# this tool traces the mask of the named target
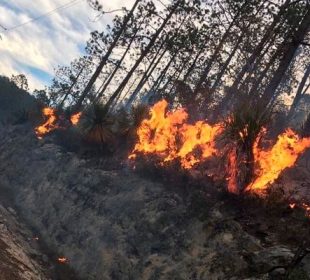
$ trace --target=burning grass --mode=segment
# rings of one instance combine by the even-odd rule
[[[228,178],[228,191],[235,193],[248,192],[261,193],[267,190],[270,185],[275,181],[286,168],[293,167],[299,157],[310,145],[310,137],[300,137],[297,133],[290,129],[280,134],[274,144],[266,140],[266,126],[270,119],[271,114],[258,109],[257,110],[238,112],[232,116],[225,122],[212,125],[204,121],[199,121],[193,124],[187,122],[188,115],[185,109],[181,108],[174,111],[167,111],[168,103],[164,99],[154,105],[150,111],[150,117],[143,121],[137,131],[138,141],[128,159],[134,160],[139,156],[153,156],[161,166],[166,166],[173,162],[177,161],[184,170],[194,170],[212,158],[223,158],[226,162]],[[229,140],[225,147],[221,142],[223,137]]]
[[[92,115],[88,112],[84,113],[85,117],[81,119],[81,113],[76,113],[66,118],[51,108],[44,108],[43,113],[46,121],[35,129],[36,135],[40,138],[52,131],[78,125],[84,131],[87,139],[95,143],[113,146],[113,150],[118,150],[119,156],[123,155],[121,150],[127,150],[130,145],[134,146],[129,156],[132,162],[140,162],[151,169],[154,164],[159,168],[163,168],[172,172],[205,180],[207,176],[211,177],[216,181],[222,182],[226,181],[228,191],[236,194],[245,193],[256,193],[260,195],[266,192],[277,179],[285,169],[293,167],[301,154],[310,147],[310,137],[302,137],[292,130],[288,129],[279,135],[274,142],[267,138],[267,127],[272,114],[257,107],[253,109],[238,110],[225,121],[219,123],[211,124],[205,121],[190,122],[188,114],[184,108],[169,111],[167,101],[161,100],[154,105],[149,111],[147,107],[138,107],[130,113],[123,112],[107,116],[104,106],[93,106]],[[298,206],[309,211],[308,204],[298,204]],[[127,142],[124,149],[119,149],[121,142]],[[123,139],[117,143],[117,139]]]
[[[173,112],[166,112],[168,104],[164,99],[154,105],[150,112],[150,118],[143,121],[137,131],[138,141],[129,157],[131,159],[136,158],[138,153],[151,154],[157,154],[159,157],[161,165],[175,160],[179,160],[181,165],[184,169],[190,169],[198,163],[216,154],[217,150],[215,146],[215,138],[222,132],[222,124],[217,124],[212,126],[205,122],[199,121],[193,124],[187,124],[188,115],[183,108],[177,110]]]
[[[42,110],[43,119],[44,117],[45,121],[45,122],[35,128],[35,132],[38,138],[38,139],[42,139],[45,135],[57,129],[63,129],[68,127],[71,125],[77,125],[81,116],[82,113],[76,113],[72,115],[71,114],[70,120],[66,119],[64,115],[63,114],[59,114],[54,108],[46,107]]]

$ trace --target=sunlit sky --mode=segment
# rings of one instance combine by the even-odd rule
[[[106,24],[110,22],[115,14],[106,14],[97,19],[98,13],[88,5],[86,0],[78,0],[74,1],[66,0],[0,0],[0,25],[8,29],[21,24],[66,4],[71,3],[66,9],[60,9],[50,15],[33,22],[11,30],[6,31],[0,26],[0,75],[5,75],[10,77],[13,74],[23,73],[27,76],[31,90],[43,88],[50,83],[53,76],[54,70],[57,65],[67,65],[75,58],[83,54],[85,45],[91,31],[96,30],[104,30]],[[102,5],[104,10],[107,11],[123,7],[131,8],[134,0],[98,0]]]

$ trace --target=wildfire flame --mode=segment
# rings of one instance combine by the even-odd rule
[[[137,153],[148,154],[156,154],[162,159],[162,164],[176,159],[180,161],[181,165],[184,169],[190,169],[196,164],[217,153],[215,146],[215,139],[222,131],[222,126],[219,124],[212,126],[205,122],[199,121],[194,124],[187,124],[188,115],[185,109],[181,108],[171,112],[167,111],[168,104],[166,100],[161,100],[152,107],[150,111],[150,118],[143,121],[137,131],[138,141],[129,157],[131,159],[136,158]],[[201,149],[199,153],[196,152],[197,148]]]
[[[64,264],[68,262],[68,259],[65,257],[59,257],[57,260],[59,263]]]
[[[43,107],[42,113],[43,115],[46,119],[45,123],[35,128],[35,132],[38,138],[42,140],[43,136],[52,131],[56,129],[68,127],[64,124],[61,125],[57,122],[59,122],[59,118],[58,117],[55,109],[49,107],[45,107],[44,109]],[[74,114],[70,117],[70,121],[72,125],[77,125],[79,121],[82,114],[83,113],[79,112]]]
[[[306,149],[310,147],[310,137],[306,138],[301,138],[292,130],[288,128],[285,132],[278,136],[276,143],[269,149],[265,150],[258,148],[257,142],[253,149],[255,164],[257,168],[255,170],[256,179],[247,187],[247,190],[252,191],[257,191],[264,190],[277,179],[283,170],[293,166],[298,158]]]
[[[72,124],[72,125],[76,125],[78,124],[82,114],[83,113],[79,112],[74,114],[70,117],[70,120]]]
[[[228,165],[227,167],[229,175],[228,182],[228,191],[232,193],[238,193],[237,184],[238,169],[237,160],[237,156],[236,149],[234,148],[229,152],[228,157]]]
[[[44,117],[46,117],[46,122],[43,124],[35,128],[35,132],[38,138],[41,139],[42,139],[42,137],[51,131],[52,131],[58,128],[58,125],[56,124],[57,120],[55,109],[47,107],[45,108],[43,108],[42,112]]]

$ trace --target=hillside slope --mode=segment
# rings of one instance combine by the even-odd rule
[[[16,203],[23,217],[40,232],[40,236],[50,248],[66,256],[69,260],[69,264],[86,279],[223,279],[246,279],[251,276],[255,276],[259,279],[269,279],[268,273],[278,273],[277,268],[289,265],[294,255],[291,249],[278,244],[266,247],[256,238],[248,234],[234,218],[220,210],[221,202],[203,197],[203,207],[198,205],[198,201],[167,186],[140,178],[126,170],[106,171],[92,167],[85,161],[55,145],[50,137],[38,141],[30,127],[24,126],[0,127],[0,188],[14,190]],[[198,219],[197,207],[204,212],[204,219]]]
[[[0,123],[14,122],[18,114],[22,114],[23,110],[28,111],[36,108],[37,104],[36,99],[27,92],[19,88],[7,78],[0,75]]]

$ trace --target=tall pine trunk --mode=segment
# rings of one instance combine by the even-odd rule
[[[237,13],[229,25],[227,29],[223,35],[220,41],[208,62],[201,75],[194,89],[194,93],[198,93],[198,92],[201,88],[201,87],[206,80],[211,69],[214,63],[218,57],[220,52],[222,49],[226,41],[230,35],[231,34],[231,30],[235,24],[235,23],[239,17],[239,16],[242,12],[243,8],[247,5],[247,1],[245,1],[243,5],[242,5]]]
[[[300,82],[295,96],[293,102],[291,106],[287,117],[288,121],[290,121],[294,115],[295,112],[300,101],[303,96],[306,83],[310,75],[310,63],[307,67],[305,72]]]
[[[141,26],[143,22],[143,19],[140,25],[135,32],[132,37],[126,49],[121,58],[117,63],[115,68],[112,73],[109,77],[107,81],[105,82],[103,87],[98,95],[97,100],[98,100],[102,97],[108,86],[109,86],[115,75],[120,68],[131,47]]]
[[[265,46],[271,38],[273,35],[275,27],[277,26],[281,19],[283,14],[288,6],[291,0],[286,0],[286,1],[281,7],[278,13],[274,18],[272,22],[265,32],[265,33],[259,44],[257,45],[249,58],[237,76],[233,83],[232,88],[237,88],[242,80],[244,76],[249,70],[254,62],[259,57]]]
[[[119,31],[116,34],[113,41],[108,49],[106,53],[101,60],[99,64],[85,88],[77,102],[74,109],[75,111],[79,111],[85,98],[88,94],[92,87],[95,83],[101,72],[103,68],[106,64],[113,50],[124,31],[136,8],[141,0],[136,0],[132,8],[129,13],[125,16],[121,27]]]
[[[180,1],[178,1],[178,2],[174,4],[169,13],[164,20],[161,25],[157,30],[146,47],[142,52],[140,56],[135,63],[131,69],[112,95],[106,104],[106,111],[108,112],[110,109],[111,104],[113,103],[116,98],[120,95],[122,91],[128,82],[135,71],[146,56],[154,45],[157,39],[165,27],[166,25],[173,15],[178,7]]]
[[[308,7],[307,11],[298,27],[292,35],[291,42],[285,43],[283,55],[279,65],[274,75],[265,89],[262,98],[262,102],[267,106],[270,102],[276,98],[276,91],[285,73],[294,57],[297,50],[300,44],[301,44],[310,28],[310,9],[309,5],[306,6]]]

